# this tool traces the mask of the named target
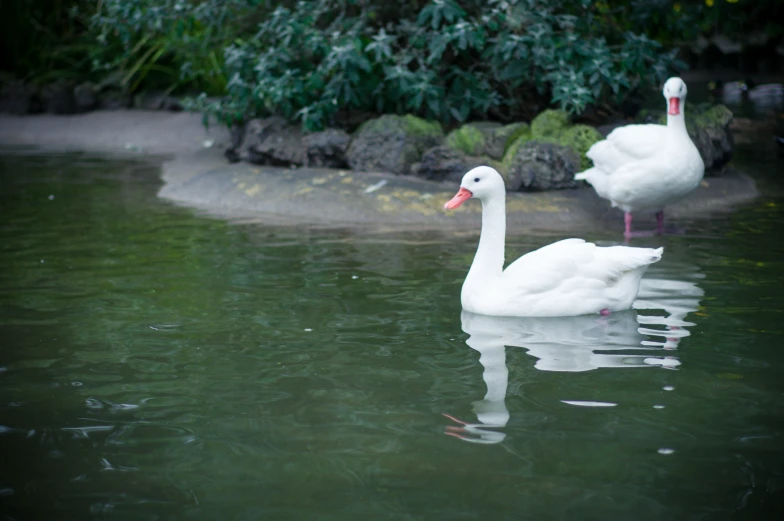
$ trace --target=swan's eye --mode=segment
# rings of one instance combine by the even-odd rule
[[[478,183],[480,180],[480,178],[476,178],[475,177],[474,182]]]

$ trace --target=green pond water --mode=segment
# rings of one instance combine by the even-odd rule
[[[2,519],[88,520],[261,519],[376,520],[587,520],[776,519],[784,509],[784,255],[784,198],[766,197],[733,213],[709,220],[676,222],[686,234],[634,241],[638,245],[664,245],[664,259],[648,271],[635,310],[603,316],[510,320],[460,314],[459,289],[475,250],[477,235],[435,231],[386,234],[362,230],[230,224],[157,199],[158,173],[154,164],[104,160],[77,155],[49,156],[7,154],[0,162],[0,505]],[[540,230],[535,236],[511,235],[506,248],[509,259],[564,236]],[[583,237],[609,245],[621,237],[619,229],[597,231]]]

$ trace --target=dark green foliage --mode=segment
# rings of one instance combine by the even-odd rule
[[[83,15],[95,6],[94,0],[0,0],[0,70],[12,73],[19,78],[36,83],[44,83],[64,78],[83,79],[91,73],[89,50],[94,43],[94,37],[88,34],[90,18]]]
[[[147,87],[165,87],[169,92],[187,86],[190,91],[196,89],[214,95],[226,93],[226,79],[223,59],[225,46],[236,37],[254,29],[256,14],[263,14],[263,9],[256,10],[268,2],[257,0],[102,0],[99,11],[92,18],[92,29],[98,45],[93,57],[93,65],[95,69],[119,73],[121,84],[131,91],[135,91],[143,84]]]
[[[292,6],[279,6],[260,22],[254,37],[234,40],[223,53],[228,97],[215,102],[200,97],[192,106],[217,116],[219,120],[229,124],[253,115],[280,114],[287,118],[300,120],[306,129],[315,130],[334,123],[341,111],[350,110],[377,113],[412,113],[434,120],[463,122],[470,118],[507,120],[528,118],[551,103],[571,113],[580,113],[590,104],[616,104],[642,85],[659,85],[677,64],[673,52],[664,52],[659,44],[640,34],[631,34],[604,22],[600,5],[588,0],[475,0],[471,1],[435,0],[410,10],[410,16],[380,25],[384,18],[380,3],[355,0],[301,1]]]
[[[153,88],[192,93],[205,92],[189,104],[227,124],[259,115],[280,114],[312,130],[337,123],[348,113],[410,113],[448,123],[487,119],[507,122],[525,120],[551,105],[577,115],[590,106],[611,112],[630,95],[649,87],[656,87],[681,64],[659,42],[677,44],[706,30],[745,34],[755,27],[781,35],[781,5],[773,0],[723,0],[691,2],[668,0],[628,0],[616,2],[589,0],[408,0],[401,2],[362,0],[28,0],[3,2],[0,37],[3,46],[2,69],[42,83],[61,77],[101,79],[110,74],[128,91]]]

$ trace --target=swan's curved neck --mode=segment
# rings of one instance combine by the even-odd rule
[[[682,100],[680,104],[680,110],[679,114],[675,115],[667,114],[667,127],[679,133],[687,133],[686,125],[685,120],[685,100]]]
[[[503,271],[504,257],[506,221],[505,212],[505,192],[499,195],[482,201],[483,209],[481,234],[475,257],[467,278],[482,277],[499,277]]]

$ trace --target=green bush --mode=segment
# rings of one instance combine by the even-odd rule
[[[0,24],[0,70],[19,78],[38,84],[65,78],[79,80],[85,79],[91,75],[90,49],[96,46],[94,38],[89,32],[90,18],[94,11],[95,2],[90,0],[7,0],[2,3],[2,15]]]
[[[659,42],[677,46],[700,35],[726,34],[743,40],[754,31],[781,38],[784,4],[778,0],[716,0],[692,2],[673,0],[408,0],[401,2],[360,0],[6,0],[0,24],[0,69],[42,84],[57,78],[98,79],[110,74],[130,91],[153,88],[205,94],[191,104],[228,124],[258,115],[281,114],[313,130],[333,123],[350,112],[410,113],[444,122],[490,119],[504,122],[526,120],[550,105],[578,115],[591,105],[606,114],[639,89],[655,87],[680,63]]]
[[[580,113],[590,104],[616,104],[641,86],[660,84],[676,64],[674,52],[664,52],[659,44],[640,34],[633,34],[607,23],[600,4],[587,0],[442,0],[404,3],[398,17],[390,16],[388,2],[349,0],[319,0],[279,6],[259,23],[257,33],[236,38],[224,51],[224,68],[227,79],[227,97],[213,102],[203,96],[192,105],[214,115],[227,124],[255,115],[278,114],[301,121],[306,129],[315,130],[333,123],[340,112],[409,113],[445,122],[475,119],[521,120],[531,116],[536,107],[552,103],[571,113]]]
[[[226,91],[226,70],[223,62],[224,48],[237,36],[251,32],[259,16],[264,14],[267,2],[260,0],[103,0],[97,4],[101,7],[92,18],[91,28],[98,44],[93,54],[93,68],[117,74],[123,86],[132,92],[143,86],[165,87],[169,92],[185,87],[189,91],[203,91],[212,95],[223,95]]]

